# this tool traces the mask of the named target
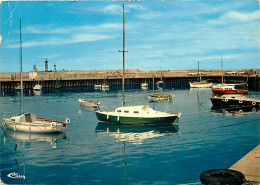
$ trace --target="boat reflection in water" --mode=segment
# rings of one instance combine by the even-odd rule
[[[139,125],[141,124],[133,125],[126,125],[122,124],[122,125],[105,122],[99,122],[96,128],[96,132],[100,134],[100,136],[110,136],[114,137],[118,140],[116,141],[126,142],[124,141],[129,142],[135,144],[142,144],[144,140],[154,138],[162,137],[173,134],[180,135],[181,135],[178,125]]]
[[[34,133],[18,132],[8,129],[4,132],[4,142],[7,138],[11,138],[16,139],[23,142],[43,142],[48,143],[50,144],[52,148],[57,148],[57,145],[58,141],[65,141],[66,145],[67,144],[69,143],[69,139],[66,135],[65,133],[43,133],[45,134],[38,133],[40,134]]]
[[[244,115],[250,114],[252,113],[259,114],[260,110],[260,108],[258,107],[247,106],[233,107],[214,106],[211,107],[211,112],[217,113],[221,113],[226,116],[229,116],[240,117]]]
[[[93,112],[97,110],[97,108],[95,107],[89,107],[80,105],[78,113],[81,114],[83,112]]]

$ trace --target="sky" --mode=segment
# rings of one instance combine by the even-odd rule
[[[208,1],[202,0],[155,0],[107,1],[103,0],[89,1],[82,1],[0,1],[0,72],[19,72],[20,42],[20,17],[22,21],[22,40],[23,72],[33,71],[33,66],[36,65],[39,71],[44,71],[46,57],[49,62],[49,70],[54,70],[54,63],[57,70],[91,70],[122,69],[122,52],[118,51],[123,49],[123,3],[125,7],[125,35],[126,65],[126,69],[155,70],[176,70],[197,69],[198,61],[200,61],[200,69],[221,69],[221,55],[223,59],[223,69],[251,69],[260,68],[260,0],[212,0]]]

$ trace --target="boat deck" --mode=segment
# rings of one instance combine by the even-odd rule
[[[260,145],[259,145],[256,147],[242,158],[236,163],[232,166],[231,165],[230,169],[239,171],[243,173],[247,181],[255,182],[256,184],[260,183]]]

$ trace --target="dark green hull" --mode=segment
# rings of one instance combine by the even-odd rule
[[[124,124],[171,124],[178,123],[179,119],[180,118],[176,115],[174,115],[166,117],[148,118],[129,117],[117,116],[109,115],[109,116],[103,113],[97,112],[96,113],[97,117],[99,121],[111,122],[115,123]]]

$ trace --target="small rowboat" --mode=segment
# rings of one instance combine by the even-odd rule
[[[79,99],[80,104],[84,106],[91,107],[96,107],[100,105],[102,103],[98,101],[93,101],[84,99],[84,97],[81,99]]]

